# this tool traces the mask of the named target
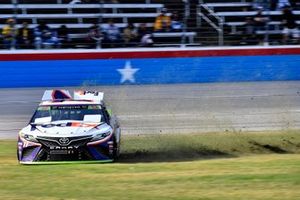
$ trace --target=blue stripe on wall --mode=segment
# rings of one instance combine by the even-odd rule
[[[251,81],[299,80],[300,80],[300,55],[278,55],[276,56],[237,56],[215,57],[183,58],[127,59],[96,60],[34,61],[6,61],[0,62],[0,87],[53,87],[91,85],[116,85],[121,84],[121,75],[116,69],[123,69],[127,61],[131,61],[131,67],[139,70],[134,74],[135,84],[155,84],[178,83],[224,82]],[[124,84],[133,84],[128,79]]]

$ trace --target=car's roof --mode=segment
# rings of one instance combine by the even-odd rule
[[[103,105],[98,102],[91,101],[87,100],[55,100],[53,101],[43,101],[38,105],[42,106],[63,105]]]

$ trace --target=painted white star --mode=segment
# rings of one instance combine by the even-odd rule
[[[138,70],[139,72],[139,68],[132,68],[131,62],[129,61],[127,61],[124,68],[122,69],[117,69],[117,70],[121,75],[122,76],[120,82],[120,83],[124,83],[124,82],[128,81],[132,83],[135,83],[135,79],[134,75]]]

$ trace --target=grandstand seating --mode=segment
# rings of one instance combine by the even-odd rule
[[[229,38],[238,41],[234,44],[238,44],[242,36],[244,27],[246,23],[246,18],[251,17],[257,14],[257,11],[253,10],[252,5],[252,1],[246,1],[234,2],[234,0],[225,0],[221,2],[217,0],[204,0],[201,5],[206,7],[210,9],[215,16],[219,17],[223,20],[224,32],[225,40]],[[271,35],[276,43],[281,40],[282,28],[282,24],[281,19],[282,11],[264,11],[262,14],[269,17],[268,28],[270,29],[266,31],[264,30],[260,30],[256,33],[260,35],[267,34]],[[300,8],[296,7],[293,12],[297,18],[297,24],[300,24]],[[229,44],[233,44],[231,40],[226,42]]]
[[[237,32],[237,27],[241,27],[245,25],[246,23],[245,21],[242,21],[238,22],[226,22],[225,24],[231,27],[231,32],[229,33],[233,34],[236,34]],[[276,30],[280,30],[281,29],[280,27],[282,23],[279,21],[271,21],[268,23],[269,25],[275,27],[272,29]],[[295,22],[298,23],[296,24],[300,25],[300,21],[299,20]],[[277,33],[279,32],[275,32],[273,33]],[[262,33],[261,31],[260,33]]]
[[[25,20],[36,24],[40,20],[57,21],[57,19],[71,19],[72,22],[77,23],[84,23],[86,19],[90,21],[97,22],[97,19],[101,17],[104,18],[113,18],[124,23],[128,23],[128,18],[150,18],[152,19],[144,22],[153,22],[153,18],[155,18],[160,9],[163,7],[163,4],[19,4],[16,9],[18,13],[17,17],[20,22]],[[0,7],[0,19],[3,19],[0,23],[4,23],[5,19],[14,17],[13,11],[15,6],[11,4],[2,4]],[[4,14],[5,12],[2,10],[6,10],[6,13],[10,10],[10,14]],[[134,14],[131,12],[135,9],[137,9]],[[121,8],[123,12],[118,12]],[[143,13],[138,12],[142,9]],[[130,14],[127,10],[131,11]]]
[[[138,13],[119,13],[115,14],[111,13],[98,14],[92,13],[77,14],[71,13],[73,14],[19,14],[17,18],[18,18],[19,21],[24,20],[28,21],[35,24],[39,22],[37,21],[40,20],[46,21],[46,20],[50,21],[58,19],[68,19],[72,20],[76,23],[84,23],[85,20],[93,20],[94,23],[96,23],[100,17],[104,19],[111,19],[113,18],[119,21],[121,20],[122,23],[128,23],[128,18],[132,19],[135,18],[139,18],[137,19],[144,18],[149,18],[153,19],[158,15],[155,13],[146,13],[142,14]],[[13,15],[8,14],[10,15],[0,15],[0,17],[4,19],[13,18]]]
[[[164,6],[164,1],[157,1],[152,4],[153,0],[138,0],[133,3],[130,1],[123,0],[118,3],[95,3],[95,1],[90,1],[93,3],[70,4],[71,0],[19,0],[17,5],[14,5],[12,0],[4,0],[0,2],[0,28],[3,28],[7,19],[16,17],[17,21],[17,27],[19,28],[23,22],[27,22],[30,28],[36,27],[38,23],[43,22],[47,23],[49,27],[55,29],[63,25],[67,26],[71,33],[69,38],[75,38],[86,37],[89,28],[95,23],[100,23],[105,26],[109,19],[114,19],[114,21],[118,27],[122,28],[126,27],[128,23],[134,23],[135,27],[141,23],[145,23],[149,30],[153,30],[153,25],[155,18]],[[185,35],[189,38],[188,42],[193,42],[196,34],[195,32],[179,33],[170,33],[166,32],[162,34],[155,34],[154,38],[164,38],[168,44],[168,35],[172,38]]]
[[[63,25],[65,25],[69,28],[73,30],[74,34],[75,33],[79,32],[77,31],[82,29],[85,30],[80,32],[83,32],[92,26],[94,24],[88,23],[82,24],[76,23],[74,24],[48,24],[49,27],[53,29],[56,29]],[[115,23],[116,26],[120,28],[125,28],[127,25],[127,23]],[[150,27],[151,28],[153,27],[153,23],[145,23],[146,27]],[[36,27],[36,24],[31,24],[27,25],[32,29]],[[0,29],[1,29],[5,26],[4,24],[0,24]],[[15,26],[18,28],[22,28],[20,27],[23,25],[19,24]],[[108,25],[107,23],[103,23],[102,26],[104,27]],[[138,23],[133,24],[137,27],[140,24]]]
[[[106,3],[99,3],[95,0],[91,0],[90,3],[70,4],[71,0],[18,0],[18,6],[13,5],[13,0],[0,0],[0,28],[2,28],[8,18],[14,18],[17,12],[17,28],[23,22],[27,22],[30,28],[35,28],[39,22],[46,22],[51,28],[56,29],[65,24],[70,30],[70,38],[75,38],[86,37],[89,28],[96,23],[100,23],[104,27],[110,19],[114,19],[115,24],[122,29],[126,27],[128,23],[133,23],[136,27],[145,22],[147,28],[152,31],[155,18],[163,7],[167,7],[170,11],[175,10],[180,12],[183,17],[184,4],[182,0],[133,0],[119,0],[120,3],[108,3],[108,0],[98,1]],[[251,0],[201,0],[200,3],[210,9],[211,13],[202,10],[209,19],[212,14],[223,20],[224,24],[220,25],[217,20],[213,20],[216,25],[223,30],[222,34],[224,35],[225,45],[239,44],[245,25],[246,18],[253,16],[258,12],[253,10]],[[190,14],[187,21],[187,28],[185,32],[172,32],[154,33],[153,36],[156,43],[161,44],[179,44],[182,40],[182,36],[186,36],[188,44],[217,45],[219,41],[215,29],[205,22],[198,27],[196,21],[199,16],[196,10],[199,1],[191,1],[189,9]],[[269,29],[267,32],[263,30],[258,31],[257,34],[262,35],[267,33],[274,36],[274,41],[281,39],[281,11],[265,11],[264,14],[270,16]],[[297,17],[297,23],[300,24],[300,9],[297,8],[294,12]]]
[[[167,38],[174,37],[181,38],[182,36],[186,36],[188,40],[189,45],[194,43],[194,37],[196,36],[196,32],[183,32],[185,33],[179,32],[173,32],[169,33],[163,32],[159,32],[157,33],[153,33],[153,37],[156,38]]]

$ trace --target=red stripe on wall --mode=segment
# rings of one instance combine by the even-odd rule
[[[7,54],[0,54],[0,61],[22,61],[45,60],[71,60],[94,59],[121,59],[144,58],[161,58],[184,57],[200,57],[223,56],[237,56],[272,55],[291,55],[300,54],[300,47],[298,48],[278,48],[270,49],[272,48],[264,49],[236,49],[224,50],[220,49],[214,50],[187,50],[169,51],[165,50],[159,51],[152,51],[130,52],[81,52],[46,53],[29,53]]]

